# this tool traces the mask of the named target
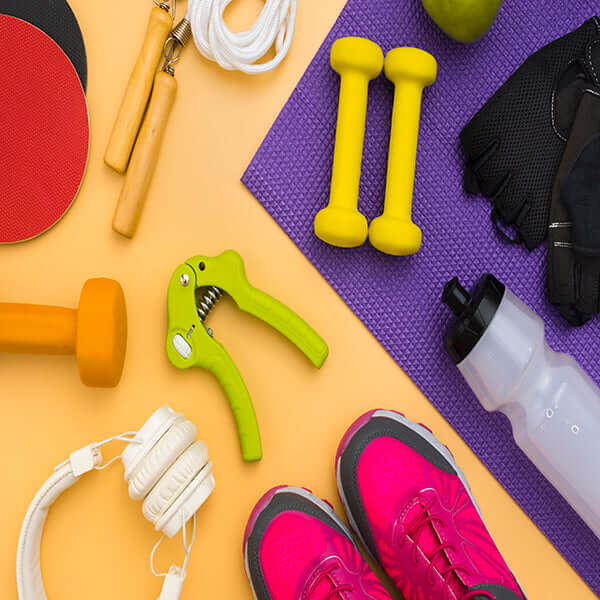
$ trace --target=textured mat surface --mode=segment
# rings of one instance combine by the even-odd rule
[[[580,25],[598,10],[598,3],[586,0],[571,4],[534,0],[505,2],[492,32],[477,45],[463,46],[451,41],[427,18],[418,0],[350,0],[244,175],[243,182],[411,378],[454,427],[557,548],[596,592],[600,595],[600,542],[514,444],[508,421],[501,416],[484,412],[444,351],[442,339],[451,315],[439,302],[444,283],[456,274],[469,286],[484,272],[491,271],[545,318],[549,343],[556,349],[573,354],[600,385],[600,319],[580,329],[568,328],[545,299],[545,248],[532,252],[503,243],[492,229],[487,199],[466,197],[462,190],[462,157],[457,134],[475,112],[523,60],[537,48]],[[420,255],[409,258],[386,257],[367,246],[351,250],[335,249],[320,242],[312,232],[314,215],[327,203],[333,149],[339,80],[329,66],[329,50],[334,40],[345,35],[365,36],[379,43],[385,51],[400,45],[415,45],[433,53],[440,65],[437,83],[425,92],[416,179],[414,221],[423,228],[424,242]],[[382,211],[393,88],[382,76],[371,86],[359,206],[370,220]]]

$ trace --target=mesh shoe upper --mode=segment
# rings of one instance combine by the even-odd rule
[[[375,411],[364,416],[353,425],[342,441],[337,460],[338,486],[351,522],[371,552],[394,581],[407,600],[464,600],[469,599],[524,600],[519,586],[488,532],[466,482],[450,453],[426,428],[412,423],[400,415],[386,411]]]
[[[258,600],[392,600],[361,556],[345,528],[330,508],[307,491],[294,488],[276,488],[266,494],[254,510],[250,518],[245,537],[245,553],[247,573]]]

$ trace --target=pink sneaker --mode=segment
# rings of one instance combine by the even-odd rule
[[[393,580],[407,600],[526,600],[523,592],[498,550],[487,529],[464,476],[448,449],[423,426],[415,424],[396,412],[376,410],[361,417],[353,424],[341,442],[336,459],[336,470],[339,493],[350,522],[363,544]]]
[[[244,552],[246,572],[257,600],[392,600],[365,562],[354,543],[348,530],[329,505],[306,490],[292,487],[278,487],[268,492],[258,503],[251,514],[244,537]]]

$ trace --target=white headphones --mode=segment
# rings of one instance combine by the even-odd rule
[[[151,552],[151,567],[154,575],[166,577],[159,600],[179,599],[196,530],[196,512],[214,490],[215,482],[206,444],[202,441],[195,441],[197,432],[195,425],[168,407],[163,407],[154,413],[138,432],[128,432],[85,447],[72,453],[69,459],[56,467],[55,471],[38,492],[29,507],[20,534],[17,556],[17,573],[18,595],[20,600],[47,600],[40,567],[40,551],[43,529],[49,509],[61,494],[76,483],[82,475],[94,469],[101,470],[107,467],[120,457],[124,467],[124,477],[129,486],[129,496],[135,500],[144,500],[142,509],[145,518],[155,525],[155,529],[164,533]],[[185,559],[182,567],[173,567],[165,574],[156,574],[153,567],[154,553],[164,536],[172,537],[183,530]],[[103,465],[100,447],[114,440],[124,441],[128,443],[121,456]],[[186,523],[193,518],[193,534],[188,546],[186,538]]]

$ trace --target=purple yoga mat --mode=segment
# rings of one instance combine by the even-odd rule
[[[514,443],[509,423],[502,415],[485,413],[445,352],[442,338],[452,315],[440,302],[443,285],[456,274],[468,287],[485,272],[492,272],[545,319],[550,346],[573,355],[600,385],[600,318],[580,329],[568,327],[545,299],[545,247],[532,253],[501,241],[490,223],[490,201],[466,196],[462,188],[463,157],[458,141],[459,132],[476,111],[527,56],[546,43],[570,31],[595,14],[599,4],[590,0],[574,2],[527,0],[506,0],[491,32],[476,45],[461,45],[447,38],[427,17],[419,0],[350,0],[243,176],[243,182],[386,349],[594,591],[600,595],[600,542]],[[414,201],[414,221],[423,229],[424,243],[418,256],[398,259],[380,254],[368,245],[350,250],[332,248],[313,235],[313,217],[328,201],[339,84],[339,77],[329,68],[329,52],[334,39],[349,35],[365,36],[380,44],[384,52],[401,45],[417,46],[431,52],[439,62],[438,80],[424,95]],[[393,89],[383,76],[371,84],[361,185],[360,208],[370,221],[382,211]]]

